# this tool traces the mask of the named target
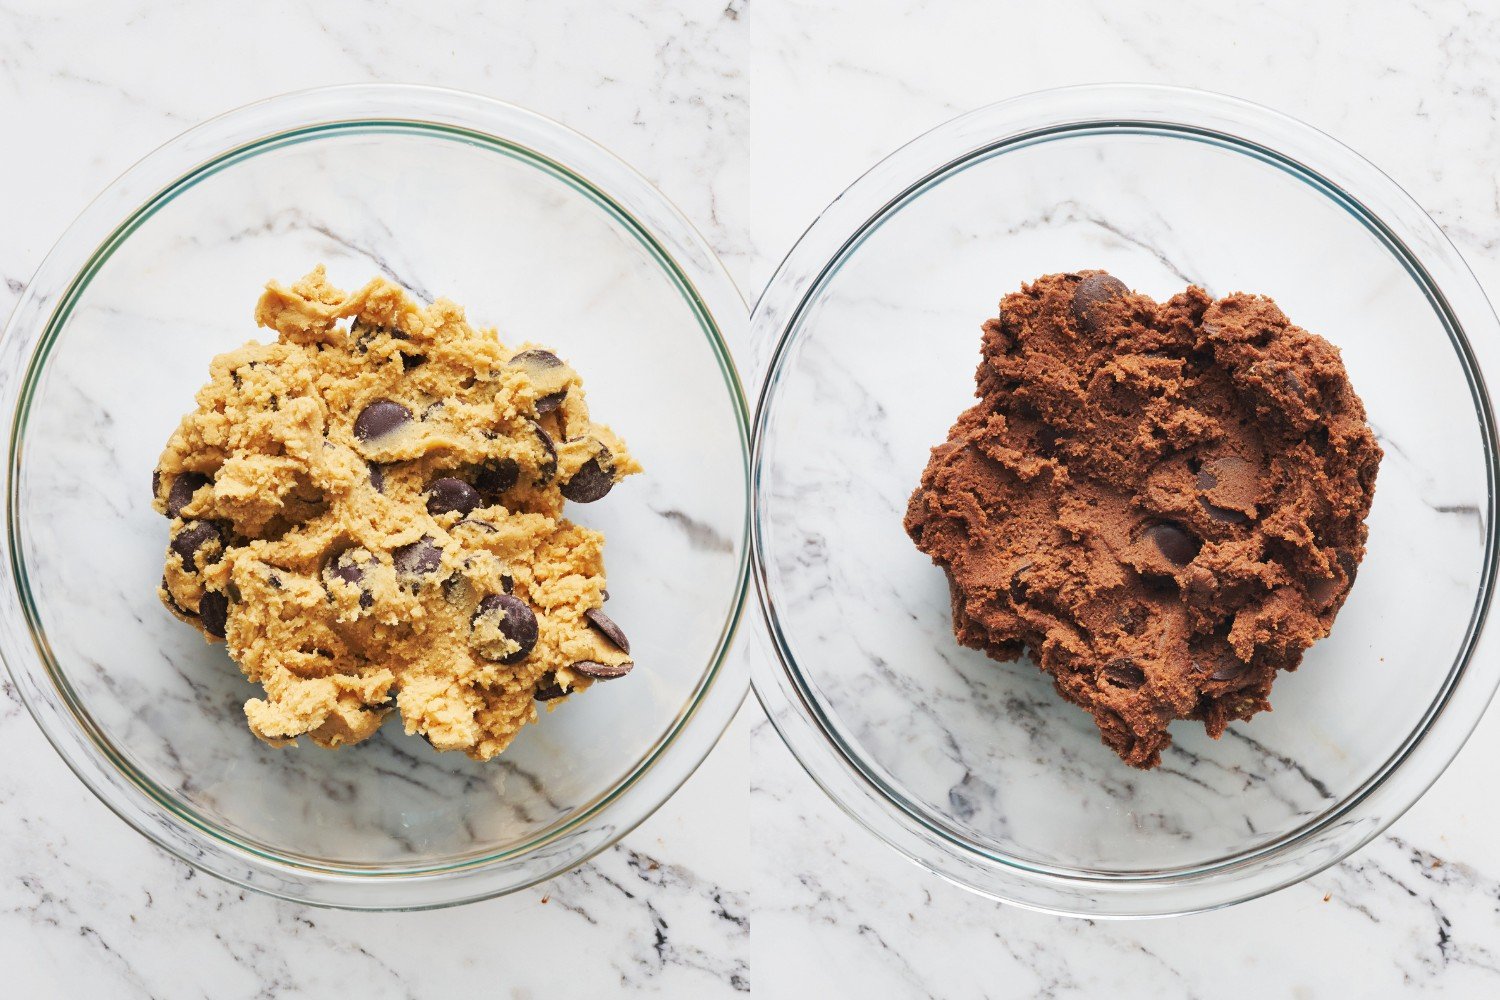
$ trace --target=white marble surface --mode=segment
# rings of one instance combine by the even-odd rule
[[[1040,87],[1115,79],[1173,82],[1221,90],[1272,105],[1330,131],[1387,170],[1442,222],[1493,294],[1500,293],[1500,199],[1493,176],[1500,121],[1492,84],[1500,70],[1500,19],[1478,0],[1424,4],[1261,1],[1211,9],[1191,2],[1000,3],[882,0],[578,3],[202,3],[0,0],[0,109],[10,153],[0,163],[7,238],[0,242],[0,302],[13,303],[39,258],[84,202],[139,155],[197,120],[267,94],[321,84],[382,79],[439,83],[506,98],[560,118],[615,149],[674,199],[705,230],[751,299],[797,234],[854,176],[906,139],[963,109]],[[1031,914],[978,899],[910,866],[842,815],[803,774],[754,706],[748,706],[709,762],[659,815],[586,869],[510,898],[432,914],[333,914],[253,897],[193,874],[143,842],[96,803],[51,753],[7,686],[0,700],[0,900],[0,950],[9,996],[322,997],[341,989],[369,997],[662,995],[706,998],[750,987],[768,997],[1396,996],[1408,992],[1467,998],[1500,992],[1500,809],[1491,793],[1500,722],[1492,713],[1454,767],[1390,833],[1338,868],[1276,896],[1208,916],[1135,924],[1093,924]],[[748,377],[767,345],[737,345]]]

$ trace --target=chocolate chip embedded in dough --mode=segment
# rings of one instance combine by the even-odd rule
[[[561,493],[566,499],[579,503],[589,503],[597,501],[609,493],[614,484],[612,475],[601,462],[601,458],[597,457],[586,461],[561,488]]]
[[[530,349],[516,354],[510,359],[510,363],[516,365],[531,374],[564,367],[562,360],[552,352],[541,349]]]
[[[196,619],[200,616],[195,613],[184,608],[177,602],[168,585],[168,581],[164,575],[161,581],[160,590],[169,608],[180,616],[186,619]]]
[[[169,548],[180,557],[183,568],[190,572],[198,571],[198,557],[201,551],[205,566],[217,562],[223,553],[223,535],[218,526],[208,521],[196,520],[187,522],[172,538]]]
[[[405,406],[390,400],[381,399],[371,403],[362,410],[354,422],[353,429],[355,436],[362,442],[375,442],[397,431],[412,421],[412,414]]]
[[[152,493],[153,503],[160,494],[161,480],[161,474],[159,469],[154,469],[152,475]]]
[[[1071,301],[1071,310],[1081,329],[1092,332],[1100,320],[1101,306],[1113,299],[1128,293],[1129,289],[1118,279],[1106,273],[1099,272],[1085,276],[1075,289]]]
[[[1247,524],[1251,519],[1248,515],[1241,511],[1217,505],[1200,496],[1199,503],[1211,520],[1221,523],[1240,525]]]
[[[430,536],[424,536],[414,542],[392,550],[392,559],[398,573],[405,576],[425,576],[435,572],[441,565],[442,551]]]
[[[1196,557],[1201,548],[1201,542],[1183,527],[1171,521],[1161,521],[1149,526],[1143,534],[1168,561],[1180,566],[1187,565]]]
[[[434,516],[454,512],[465,515],[482,505],[482,500],[478,492],[466,482],[453,477],[444,477],[434,481],[428,488],[426,506],[428,512]]]
[[[621,628],[600,609],[588,609],[583,613],[588,622],[624,653],[630,654],[630,642]]]
[[[541,397],[536,400],[536,410],[538,414],[545,414],[555,410],[562,405],[566,397],[566,390],[560,390]]]
[[[341,552],[328,562],[323,569],[324,584],[332,594],[332,589],[329,585],[331,581],[337,580],[355,587],[360,591],[359,605],[362,609],[372,607],[374,600],[373,594],[365,585],[365,570],[362,562],[367,564],[374,561],[368,550],[361,547],[352,547]]]
[[[544,459],[537,471],[536,484],[540,486],[551,482],[557,471],[557,452],[551,436],[547,432],[540,424],[533,420],[527,420],[541,446],[544,454]]]
[[[183,472],[174,479],[169,492],[166,505],[167,515],[174,518],[179,516],[183,508],[189,504],[198,490],[210,484],[211,480],[208,476],[195,472]]]
[[[208,634],[218,638],[224,638],[227,630],[227,618],[229,603],[227,596],[215,591],[206,591],[202,596],[199,603],[199,614],[203,625]]]
[[[378,463],[372,462],[368,464],[368,470],[369,480],[372,487],[377,493],[384,493],[385,479],[383,467]]]
[[[482,599],[471,620],[471,641],[480,657],[507,665],[519,662],[532,652],[538,640],[539,630],[535,615],[525,602],[509,594],[491,594]]]
[[[1140,687],[1146,682],[1146,675],[1142,668],[1127,657],[1119,657],[1106,664],[1101,671],[1101,682],[1121,689],[1135,689]]]
[[[494,497],[514,487],[519,480],[520,466],[514,459],[505,458],[487,462],[477,467],[473,473],[473,484],[482,494]]]
[[[619,664],[606,664],[593,661],[586,660],[572,663],[569,669],[588,677],[598,679],[612,679],[626,675],[633,669],[634,663],[629,661]]]
[[[566,696],[569,692],[561,686],[553,672],[547,672],[540,678],[537,686],[534,690],[534,699],[541,702],[556,700]]]
[[[400,357],[403,371],[410,371],[426,363],[428,359],[425,355],[400,353]]]

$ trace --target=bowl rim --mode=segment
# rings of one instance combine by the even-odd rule
[[[464,903],[512,892],[556,876],[615,844],[663,805],[709,755],[748,693],[748,675],[731,650],[749,593],[749,406],[724,330],[743,326],[749,316],[745,301],[711,246],[681,210],[615,153],[554,119],[496,99],[447,88],[405,84],[354,84],[295,91],[255,101],[202,122],[164,143],[129,167],[83,209],[41,261],[0,338],[0,389],[7,452],[6,531],[0,534],[0,551],[11,572],[0,574],[0,624],[0,653],[24,704],[69,769],[114,813],[164,850],[207,873],[253,890],[313,905],[357,909],[420,909]],[[113,249],[181,187],[298,136],[380,127],[396,131],[437,132],[529,161],[593,200],[645,246],[694,312],[723,377],[734,414],[745,481],[743,524],[737,540],[740,558],[725,622],[703,674],[687,703],[627,774],[578,810],[515,847],[432,869],[320,863],[247,844],[199,817],[120,758],[74,700],[53,663],[28,595],[15,515],[26,408],[39,371],[74,298]]]
[[[1264,895],[1321,871],[1367,844],[1409,808],[1446,768],[1477,724],[1500,682],[1500,660],[1480,653],[1497,564],[1497,477],[1495,421],[1482,373],[1496,365],[1500,323],[1472,272],[1441,229],[1396,182],[1339,141],[1287,115],[1237,98],[1186,88],[1126,83],[1067,87],[1019,96],[963,114],[906,143],[857,179],[810,225],[768,282],[752,312],[751,329],[758,342],[775,344],[757,398],[752,449],[752,565],[761,617],[776,657],[757,657],[752,667],[753,688],[773,726],[804,770],[841,809],[904,856],[935,875],[991,898],[1051,913],[1099,918],[1152,917],[1210,910]],[[1238,855],[1167,872],[1117,873],[1041,864],[974,844],[906,800],[841,740],[806,681],[780,625],[761,522],[765,437],[780,375],[805,309],[870,230],[926,188],[976,160],[1060,136],[1087,132],[1131,134],[1133,129],[1214,141],[1293,174],[1331,198],[1378,236],[1427,294],[1446,326],[1472,391],[1483,442],[1488,490],[1483,563],[1477,602],[1461,652],[1421,722],[1371,778],[1309,823]]]

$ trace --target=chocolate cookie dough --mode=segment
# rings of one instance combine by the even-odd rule
[[[604,613],[603,537],[562,517],[564,501],[594,502],[639,467],[615,433],[591,420],[578,374],[554,353],[541,347],[506,348],[493,331],[471,328],[459,307],[443,299],[419,308],[395,285],[378,278],[351,295],[330,287],[321,267],[288,289],[272,282],[257,304],[256,320],[279,336],[274,344],[251,343],[213,359],[210,380],[166,446],[153,479],[154,505],[172,522],[160,597],[170,611],[214,641],[222,640],[247,677],[266,692],[244,706],[251,731],[278,746],[305,734],[322,747],[337,747],[367,739],[393,711],[438,750],[460,750],[481,761],[497,755],[536,714],[535,701],[551,701],[628,672],[632,663],[624,633]]]
[[[1277,671],[1296,669],[1307,646],[1329,633],[1363,556],[1376,473],[1382,456],[1335,347],[1294,324],[1266,297],[1237,293],[1217,301],[1195,286],[1160,304],[1100,271],[1046,276],[1003,299],[1000,317],[984,323],[976,402],[932,454],[905,516],[906,532],[949,576],[956,639],[1001,661],[1029,652],[1063,697],[1092,713],[1105,741],[1128,765],[1157,767],[1174,719],[1198,719],[1216,739],[1230,722],[1270,708],[1268,697]]]

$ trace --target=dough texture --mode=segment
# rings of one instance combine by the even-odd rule
[[[441,298],[424,309],[382,278],[349,295],[329,285],[321,266],[289,288],[270,282],[256,307],[256,321],[278,336],[273,344],[250,343],[214,358],[209,382],[171,437],[153,476],[154,506],[172,522],[160,597],[173,614],[226,646],[247,677],[265,690],[244,707],[250,730],[269,744],[284,745],[305,734],[321,747],[337,747],[369,738],[393,711],[435,748],[486,760],[504,750],[522,726],[537,719],[536,701],[550,702],[631,669],[628,640],[600,609],[606,598],[602,536],[562,517],[565,499],[590,503],[639,467],[617,435],[591,418],[575,371],[544,347],[507,348],[493,331],[470,327],[460,307]]]
[[[1269,298],[1237,293],[1217,301],[1195,286],[1159,304],[1100,271],[1046,276],[1003,299],[1000,317],[984,324],[976,404],[963,413],[931,457],[906,513],[905,526],[914,543],[948,573],[957,641],[1008,661],[1028,650],[1062,696],[1092,714],[1105,742],[1130,766],[1157,767],[1174,719],[1198,719],[1216,739],[1228,724],[1267,709],[1277,671],[1296,669],[1308,645],[1328,634],[1363,558],[1380,451],[1335,347],[1291,323]]]

